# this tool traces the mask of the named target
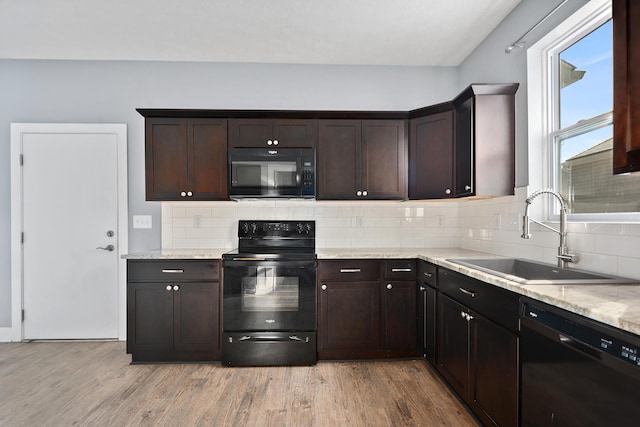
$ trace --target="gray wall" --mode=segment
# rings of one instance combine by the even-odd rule
[[[516,97],[516,187],[528,185],[528,145],[527,86],[527,72],[526,49],[516,48],[509,54],[505,53],[505,47],[513,43],[533,27],[561,2],[561,0],[523,0],[459,67],[459,87],[465,87],[472,83],[480,82],[487,83],[509,83],[516,82],[520,84]],[[589,1],[587,0],[570,0],[525,39],[527,46],[531,46],[548,32]]]
[[[77,122],[124,123],[128,124],[129,186],[129,216],[141,214],[152,215],[154,227],[150,230],[129,229],[129,251],[135,251],[160,248],[160,203],[144,201],[144,120],[134,108],[161,108],[363,110],[407,110],[449,100],[458,93],[457,69],[449,67],[376,67],[194,63],[0,60],[0,186],[0,327],[11,327],[10,242],[10,177],[9,168],[10,122]]]

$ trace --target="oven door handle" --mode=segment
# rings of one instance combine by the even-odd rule
[[[239,342],[289,342],[291,341],[303,343],[309,343],[309,337],[301,338],[295,335],[291,335],[287,337],[277,336],[268,336],[254,337],[246,335],[236,340]],[[229,336],[229,342],[231,343],[233,342],[233,338]]]

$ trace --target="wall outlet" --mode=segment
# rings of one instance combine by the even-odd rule
[[[152,216],[150,215],[133,215],[133,228],[136,229],[151,229],[152,227]]]

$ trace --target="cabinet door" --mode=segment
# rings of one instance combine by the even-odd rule
[[[640,96],[640,77],[638,73],[640,66],[640,29],[637,24],[640,20],[640,2],[632,0],[613,0],[613,42],[614,74],[614,132],[613,165],[614,174],[640,171]]]
[[[227,175],[227,121],[222,119],[191,119],[187,121],[188,135],[187,153],[188,189],[193,195],[190,199],[201,200],[224,200],[228,198]]]
[[[438,343],[438,370],[458,394],[466,400],[468,396],[469,366],[469,331],[468,322],[463,315],[466,311],[465,307],[444,295],[440,294],[438,300],[438,328],[439,332]]]
[[[415,119],[410,120],[409,157],[409,199],[433,199],[453,197],[453,166],[454,126],[453,111],[446,111]]]
[[[127,293],[127,352],[133,354],[135,362],[137,357],[141,360],[163,360],[173,349],[173,298],[174,292],[171,288],[167,290],[168,283],[129,283]]]
[[[278,141],[278,147],[299,148],[316,148],[317,121],[310,119],[275,119],[273,122],[274,139]]]
[[[361,350],[376,350],[381,347],[380,296],[380,281],[370,282],[326,282],[322,284],[318,293],[319,307],[318,337],[320,358],[333,358],[331,351],[342,350],[342,358]]]
[[[359,162],[361,146],[361,120],[318,120],[318,144],[317,163],[318,199],[355,199],[357,190],[361,185],[361,171]]]
[[[367,193],[362,199],[404,199],[406,195],[406,181],[407,166],[406,143],[404,135],[405,122],[401,120],[365,120],[362,124],[362,147],[360,163],[362,174],[361,191]]]
[[[220,354],[218,309],[219,305],[219,282],[203,282],[201,283],[182,283],[175,285],[180,287],[174,293],[175,314],[174,333],[174,341],[176,350],[180,352],[196,352],[211,353],[211,359],[218,358]]]
[[[518,336],[477,314],[471,313],[473,317],[470,324],[471,330],[471,345],[470,400],[469,405],[485,425],[508,426],[518,426]]]
[[[273,145],[273,124],[271,119],[229,119],[229,131],[228,148],[243,147],[267,147]],[[270,140],[271,144],[267,144]]]
[[[459,104],[456,108],[456,115],[455,122],[456,126],[455,139],[455,178],[454,182],[455,188],[454,196],[465,196],[473,194],[473,181],[475,177],[474,164],[474,135],[475,130],[474,115],[474,98],[472,97]]]
[[[249,147],[256,148],[275,147],[273,146],[288,148],[315,148],[316,136],[316,121],[312,119],[268,119],[251,118],[247,119],[229,119],[229,147]]]
[[[383,302],[384,321],[383,325],[384,337],[384,348],[390,350],[403,350],[409,352],[417,349],[417,343],[416,326],[417,322],[416,299],[416,285],[415,281],[384,281]]]
[[[148,118],[145,122],[145,156],[146,200],[181,200],[180,192],[187,190],[187,135],[185,119],[163,118]]]

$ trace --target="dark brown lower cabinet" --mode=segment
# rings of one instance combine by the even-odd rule
[[[220,360],[219,303],[220,288],[218,280],[201,281],[202,273],[214,272],[217,279],[218,270],[209,268],[211,263],[200,266],[197,261],[168,262],[168,263],[148,261],[135,262],[129,261],[128,268],[129,279],[127,293],[127,352],[132,355],[132,362],[210,361]],[[166,281],[158,275],[163,271],[169,276]],[[197,278],[193,275],[189,277],[190,272],[197,272]],[[186,273],[187,277],[179,277]]]
[[[318,350],[320,359],[328,359],[357,358],[376,351],[381,348],[380,307],[380,282],[328,282],[322,285],[319,294]]]
[[[397,351],[399,352],[417,350],[416,317],[417,317],[416,298],[416,281],[411,282],[409,281],[384,281],[382,304],[384,315],[382,328],[384,335],[384,348],[390,352]]]
[[[363,359],[413,357],[420,354],[417,343],[417,321],[415,263],[412,259],[408,265],[397,266],[396,270],[402,270],[395,278],[403,280],[381,280],[381,262],[374,260],[345,260],[327,261],[323,260],[319,262],[318,277],[318,359]],[[414,280],[406,280],[402,274],[406,274]]]
[[[445,295],[440,294],[438,300],[438,318],[439,330],[438,353],[438,370],[450,385],[467,404],[484,425],[516,426],[518,422],[518,363],[517,352],[519,339],[516,334],[484,317]]]

